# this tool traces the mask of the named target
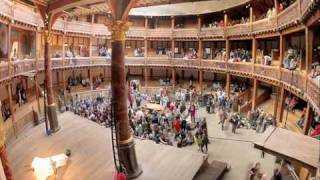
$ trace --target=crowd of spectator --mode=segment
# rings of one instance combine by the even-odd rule
[[[229,62],[250,62],[251,60],[251,56],[249,51],[241,48],[237,49],[235,49],[230,51],[230,57]]]

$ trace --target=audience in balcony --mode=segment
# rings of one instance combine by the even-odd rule
[[[99,47],[98,56],[103,56],[107,58],[111,58],[111,54],[112,52],[111,48],[108,48],[104,46],[100,46],[102,47]]]
[[[320,46],[319,46],[315,48],[314,47],[313,54],[313,59],[312,68],[311,77],[314,78],[318,79],[320,82]]]
[[[144,50],[141,48],[138,48],[134,49],[134,57],[144,57]]]
[[[170,58],[171,57],[173,56],[171,49],[167,48],[163,48],[159,47],[156,49],[156,54],[160,56],[165,55]]]
[[[272,58],[269,54],[265,54],[267,55],[264,55],[261,63],[263,65],[271,65],[272,63]]]
[[[222,21],[217,22],[219,21],[213,21],[213,22],[206,25],[207,24],[203,24],[202,28],[206,28],[207,27],[211,28],[224,27],[224,20],[220,20]]]
[[[248,50],[242,49],[238,48],[240,49],[231,50],[230,53],[230,57],[229,62],[250,62],[251,60],[251,56]]]
[[[193,59],[197,59],[198,58],[196,49],[192,48],[186,53],[185,54],[183,50],[182,53],[184,55],[183,59],[188,60]]]
[[[284,57],[283,67],[290,70],[295,70],[297,67],[299,58],[298,53],[298,51],[292,48],[290,48],[287,50],[287,54],[285,58]]]

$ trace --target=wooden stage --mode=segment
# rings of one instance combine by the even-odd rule
[[[67,166],[59,169],[55,180],[112,180],[114,169],[112,154],[111,139],[111,134],[110,130],[86,119],[77,116],[70,112],[67,112],[58,116],[61,127],[61,130],[52,136],[49,137],[45,135],[45,125],[43,124],[27,130],[17,139],[11,141],[8,145],[7,149],[9,157],[9,161],[13,170],[14,175],[16,180],[35,180],[31,167],[31,163],[34,157],[47,157],[65,152],[66,149],[70,149],[73,152]],[[184,149],[179,149],[175,147],[163,145],[158,145],[151,141],[145,140],[135,140],[136,144],[136,149],[138,160],[143,170],[143,174],[137,179],[146,180],[191,180],[195,175],[207,157],[201,153]],[[50,177],[49,180],[55,179],[54,177]]]

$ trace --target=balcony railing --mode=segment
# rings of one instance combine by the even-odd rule
[[[31,72],[35,70],[36,68],[35,64],[35,60],[33,59],[23,59],[25,60],[21,60],[13,61],[12,64],[13,68],[13,72],[12,72],[14,76],[22,74],[27,72]]]
[[[130,28],[126,35],[128,36],[126,37],[142,37],[146,36],[146,29],[144,28],[137,28],[134,27]]]
[[[7,0],[1,0],[0,3],[1,11],[0,9],[0,14],[7,17],[11,17],[12,15],[11,9],[12,7],[12,2]]]
[[[173,64],[176,66],[184,66],[189,67],[187,66],[194,67],[200,66],[200,61],[196,59],[187,59],[189,60],[185,59],[179,59],[177,58],[173,60]]]
[[[202,28],[200,33],[199,36],[203,38],[210,37],[223,37],[224,35],[224,27],[216,27],[214,28]]]
[[[194,28],[180,28],[178,29],[174,29],[173,32],[173,37],[178,38],[197,38],[198,36],[198,29]]]
[[[253,22],[252,27],[252,33],[259,33],[272,30],[276,28],[277,26],[277,24],[276,17],[270,17],[272,18],[268,18]]]
[[[279,27],[294,23],[300,18],[300,14],[298,6],[298,1],[297,1],[283,11],[278,14],[278,26],[276,26],[276,18],[266,19],[254,22],[252,25],[248,24],[239,24],[226,27],[226,32],[224,32],[224,28],[203,28],[200,33],[197,28],[186,28],[176,29],[166,28],[148,29],[146,33],[144,28],[133,28],[129,30],[128,35],[130,37],[144,37],[146,36],[150,38],[184,38],[213,37],[220,37],[225,35],[229,36],[246,35],[251,33],[251,26],[253,34],[266,31],[275,30]],[[13,3],[8,0],[2,0],[0,3],[1,8],[0,10],[0,14],[14,19],[14,20],[35,26],[42,27],[44,26],[39,14],[34,11],[34,9],[28,7],[18,3]],[[110,33],[105,25],[101,24],[92,24],[87,22],[77,21],[66,21],[58,18],[52,29],[63,31],[84,34],[110,36]],[[310,0],[300,0],[301,4],[301,14],[304,14],[314,1]]]
[[[148,57],[147,60],[147,64],[150,65],[161,65],[159,66],[164,65],[171,65],[171,59],[169,58],[162,58],[152,57]]]
[[[125,57],[125,64],[128,65],[145,65],[146,60],[144,59],[146,58],[136,57]]]
[[[319,83],[318,86],[315,81],[309,77],[308,78],[307,89],[306,89],[309,101],[314,105],[312,106],[319,108],[317,109],[320,113],[320,87]]]
[[[291,23],[294,23],[299,17],[298,3],[297,1],[294,3],[286,9],[283,11],[279,13],[278,18],[278,27],[281,27]]]
[[[286,85],[291,85],[291,84],[299,89],[304,92],[305,88],[305,80],[301,74],[297,71],[291,71],[284,69],[282,69],[281,72],[281,81],[282,81],[288,84]]]
[[[222,61],[212,60],[202,60],[201,63],[201,65],[203,68],[212,69],[225,70],[226,68],[226,62],[221,60]]]
[[[254,73],[262,76],[271,78],[277,80],[281,79],[280,78],[280,74],[279,69],[277,66],[271,66],[259,65],[255,65],[254,72]]]
[[[9,70],[8,63],[0,63],[0,80],[3,80],[9,78]]]
[[[13,15],[13,19],[17,21],[35,26],[42,25],[42,21],[41,20],[40,15],[33,10],[30,9],[30,8],[18,3],[16,3],[14,7]]]
[[[158,28],[156,29],[148,29],[147,33],[147,37],[154,38],[171,38],[172,36],[172,30],[169,28]]]
[[[226,35],[229,36],[243,35],[247,35],[251,33],[250,24],[248,23],[246,24],[239,24],[231,26],[227,26]]]
[[[248,63],[238,62],[234,63],[228,62],[228,70],[231,71],[246,73],[252,73],[252,63]]]

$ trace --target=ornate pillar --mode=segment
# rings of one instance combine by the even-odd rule
[[[49,21],[49,17],[45,19],[45,21],[44,40],[45,40],[44,54],[45,68],[45,86],[46,90],[47,106],[48,117],[50,128],[50,132],[52,133],[56,132],[60,129],[57,116],[56,105],[54,102],[54,94],[52,84],[52,70],[51,55],[50,51],[51,35],[51,29]]]
[[[6,179],[7,180],[14,180],[12,171],[9,165],[8,158],[5,147],[5,134],[3,124],[3,118],[1,114],[0,116],[0,157],[2,165]],[[0,101],[0,110],[1,108],[1,103]]]
[[[252,88],[253,94],[252,92],[253,96],[252,94],[252,101],[251,99],[252,103],[252,109],[250,110],[254,111],[256,108],[257,93],[257,89],[258,83],[257,79],[254,79],[253,82],[253,90]]]
[[[111,73],[112,94],[114,105],[114,117],[118,124],[118,130],[117,128],[119,147],[118,152],[119,156],[119,160],[125,168],[129,179],[138,177],[142,172],[142,171],[138,164],[135,149],[135,145],[132,134],[132,129],[130,128],[128,116],[128,108],[127,104],[128,96],[128,92],[126,84],[126,78],[124,56],[124,52],[125,34],[129,27],[129,23],[124,21],[113,21],[109,28],[112,34],[112,50]]]

